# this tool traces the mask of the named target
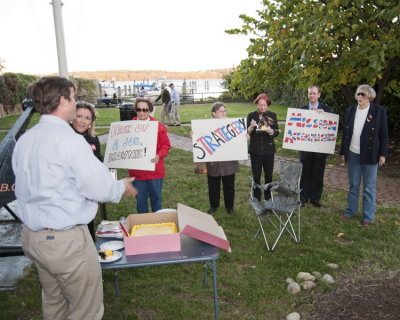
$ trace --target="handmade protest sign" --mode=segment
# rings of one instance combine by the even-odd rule
[[[321,153],[333,154],[335,150],[335,145],[337,138],[339,119],[339,115],[331,113],[323,112],[320,113],[312,110],[288,108],[287,113],[285,130],[282,148],[289,149]]]
[[[247,131],[245,118],[224,118],[222,119],[196,120],[191,120],[192,130],[193,158],[195,162],[208,162],[221,161],[244,160],[248,160],[247,143]]]
[[[118,168],[155,171],[155,164],[150,161],[156,156],[156,148],[158,129],[158,121],[142,121],[136,120],[134,121],[124,121],[111,123],[104,160],[105,165],[109,168]]]

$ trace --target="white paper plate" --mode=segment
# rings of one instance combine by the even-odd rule
[[[113,250],[111,251],[120,250],[124,248],[124,242],[122,241],[109,241],[100,245],[100,249]]]
[[[99,261],[102,263],[110,263],[118,260],[122,257],[122,253],[118,251],[113,251],[113,256],[108,258],[107,260],[102,259],[99,255]]]

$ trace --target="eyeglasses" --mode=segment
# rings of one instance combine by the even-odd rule
[[[144,109],[138,108],[134,109],[137,111],[135,112],[147,112],[150,110],[147,108],[142,108]]]
[[[360,96],[366,96],[366,93],[362,92],[359,92],[355,95]]]

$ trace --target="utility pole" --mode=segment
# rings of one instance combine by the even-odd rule
[[[59,70],[59,76],[62,77],[68,78],[68,73],[66,53],[64,34],[62,17],[61,8],[62,5],[61,0],[52,0],[51,4],[53,7],[53,12],[55,29],[57,49],[57,53]]]

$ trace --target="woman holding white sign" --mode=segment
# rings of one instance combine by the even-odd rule
[[[363,214],[361,225],[367,227],[373,222],[376,203],[376,188],[377,172],[378,166],[384,165],[386,159],[388,147],[388,138],[387,115],[385,108],[377,104],[372,103],[376,96],[375,90],[370,85],[360,85],[357,89],[355,96],[357,104],[348,108],[345,115],[343,127],[343,135],[340,153],[343,159],[348,165],[349,184],[348,201],[347,207],[342,218],[349,219],[357,215],[358,211],[358,204],[361,179],[363,183]]]
[[[265,184],[272,182],[272,178],[274,163],[274,155],[276,151],[275,147],[274,138],[279,135],[279,131],[278,122],[276,114],[268,109],[271,104],[270,98],[265,94],[260,94],[254,101],[253,103],[257,104],[257,111],[250,113],[247,117],[248,134],[250,135],[250,140],[249,151],[253,178],[256,184],[261,184],[261,173],[264,169]],[[260,202],[261,198],[261,190],[257,187],[254,191],[254,195]],[[264,199],[266,200],[270,199],[271,195],[269,190],[264,191]]]
[[[155,163],[155,171],[137,170],[129,170],[129,177],[135,177],[135,180],[132,182],[139,192],[136,196],[138,213],[145,213],[149,212],[148,199],[150,199],[152,212],[156,212],[162,208],[162,189],[164,178],[166,173],[164,163],[164,159],[168,154],[170,147],[170,142],[168,136],[166,127],[160,122],[158,122],[158,128],[156,154],[155,158],[151,159],[151,162]],[[153,110],[153,104],[149,99],[143,98],[137,98],[134,104],[134,107],[137,114],[132,120],[153,121],[157,121],[156,119],[150,116],[150,114]]]
[[[219,206],[220,201],[221,181],[222,180],[225,207],[228,214],[232,214],[234,209],[235,185],[235,173],[239,171],[239,165],[238,161],[221,161],[217,162],[206,162],[207,169],[208,189],[210,206],[209,213],[215,212]],[[227,117],[226,106],[221,102],[216,102],[212,105],[211,114],[212,112],[212,117],[218,119]]]

